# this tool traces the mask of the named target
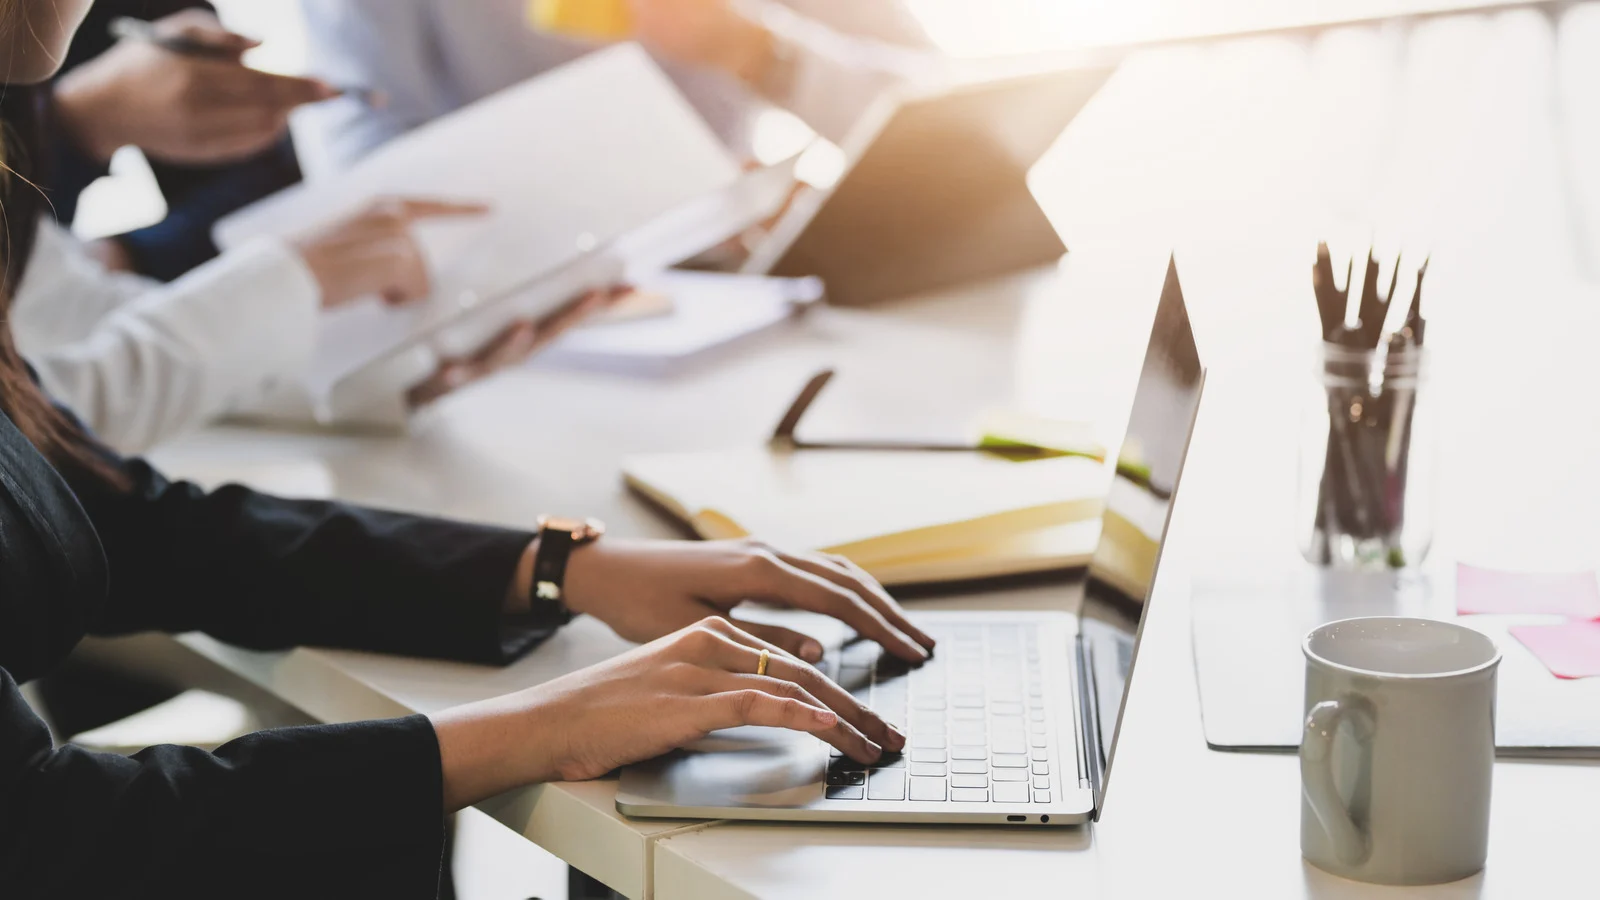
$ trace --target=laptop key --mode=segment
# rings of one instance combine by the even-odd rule
[[[1033,793],[1033,802],[1038,803],[1051,803],[1051,792],[1046,790],[1035,790]]]
[[[1028,759],[1025,755],[1019,754],[1005,754],[997,753],[992,756],[992,764],[997,768],[1026,768],[1030,765]]]
[[[904,768],[906,764],[905,755],[900,752],[885,750],[874,765],[877,768]]]
[[[987,775],[969,774],[957,774],[950,777],[950,784],[952,788],[987,788],[989,783]]]
[[[1027,748],[1025,743],[1021,738],[996,736],[991,742],[991,748],[995,753],[1010,754],[1024,754]]]
[[[912,762],[909,767],[909,771],[912,776],[931,777],[938,777],[942,778],[946,773],[946,768],[944,763],[928,763]]]
[[[1032,771],[1034,775],[1049,775],[1049,766],[1047,762],[1043,761],[1034,761],[1032,765]]]
[[[998,782],[1002,781],[1026,783],[1029,779],[1029,774],[1026,769],[1016,768],[996,768],[993,773],[993,779]]]
[[[909,796],[912,801],[946,801],[946,783],[944,778],[931,778],[914,776],[909,778],[910,791]]]
[[[989,798],[988,791],[984,789],[964,788],[956,788],[951,790],[951,800],[963,802],[987,802]]]
[[[951,762],[950,769],[952,773],[965,774],[987,774],[989,767],[986,759],[972,760],[959,759]]]
[[[1050,780],[1048,776],[1034,776],[1032,782],[1034,789],[1047,790],[1050,788]]]
[[[891,800],[896,801],[904,799],[906,774],[903,770],[895,769],[874,771],[868,784],[868,800]]]
[[[951,758],[959,760],[984,760],[988,758],[990,754],[987,748],[983,746],[957,746],[951,752]]]
[[[881,648],[873,642],[863,639],[857,639],[843,646],[840,652],[840,662],[842,666],[869,668],[875,665],[882,654]]]
[[[946,746],[945,736],[941,733],[936,735],[912,735],[912,746],[914,750],[920,749],[943,750]]]
[[[1047,761],[1048,757],[1046,748],[1040,747],[1034,747],[1031,751],[1031,760],[1040,762]]]
[[[829,785],[826,790],[826,798],[830,800],[863,800],[865,787],[858,785]]]
[[[946,751],[941,749],[913,749],[911,752],[911,760],[915,763],[944,763],[947,759]]]
[[[1029,803],[1029,786],[1025,783],[996,783],[993,787],[993,798],[995,802],[1008,803]]]

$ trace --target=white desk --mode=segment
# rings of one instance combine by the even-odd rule
[[[1132,386],[1132,371],[1109,378],[1093,364],[1142,342],[1134,312],[1155,301],[1161,260],[1135,265],[1085,244],[1091,238],[1176,244],[1202,354],[1214,369],[1174,532],[1174,561],[1158,595],[1102,824],[1077,831],[792,828],[631,822],[614,815],[608,782],[524,790],[490,806],[504,822],[628,895],[670,898],[976,894],[1021,883],[1072,896],[1389,896],[1307,871],[1298,855],[1294,761],[1205,751],[1191,667],[1183,576],[1291,558],[1296,396],[1305,388],[1314,323],[1306,282],[1311,245],[1344,225],[1423,242],[1439,261],[1430,279],[1436,403],[1449,420],[1436,557],[1535,565],[1593,564],[1600,545],[1600,426],[1591,395],[1600,378],[1600,312],[1594,273],[1600,270],[1600,53],[1600,6],[1580,3],[1562,15],[1558,34],[1536,13],[1427,22],[1414,31],[1345,28],[1318,39],[1255,39],[1220,50],[1184,48],[1132,58],[1075,126],[1036,180],[1074,254],[1061,281],[1026,280],[862,312],[832,310],[696,375],[662,383],[524,370],[447,401],[410,441],[207,432],[158,456],[167,469],[211,482],[233,477],[270,488],[528,526],[542,510],[599,514],[621,533],[666,535],[671,529],[620,489],[616,464],[627,453],[760,442],[803,379],[825,364],[842,372],[806,425],[817,433],[927,432],[1010,402],[1085,418],[1101,409],[1107,384]],[[429,709],[498,692],[602,657],[617,645],[587,622],[508,670],[485,670],[318,651],[248,655],[189,638],[194,647],[317,715],[335,719]],[[1440,896],[1589,896],[1590,812],[1600,806],[1600,773],[1594,766],[1498,765],[1489,869],[1483,878],[1416,894]],[[1038,588],[981,602],[1034,606],[1061,602],[1061,594]]]
[[[1233,250],[1197,246],[1179,257],[1203,355],[1214,369],[1175,526],[1173,565],[1162,578],[1103,824],[1077,831],[784,827],[626,820],[613,812],[613,782],[549,786],[514,793],[484,806],[502,822],[629,896],[867,896],[894,885],[910,895],[955,896],[957,887],[1023,883],[1065,886],[1089,896],[1142,896],[1199,882],[1235,885],[1239,896],[1334,896],[1359,889],[1304,868],[1297,853],[1297,777],[1292,759],[1211,753],[1201,740],[1188,637],[1187,572],[1293,558],[1286,490],[1240,490],[1240,485],[1287,485],[1294,462],[1292,398],[1308,381],[1298,350],[1267,349],[1234,326],[1241,316],[1287,335],[1311,327],[1309,308],[1278,302],[1276,288],[1299,276],[1300,266],[1270,266],[1242,281]],[[1087,411],[1109,404],[1107,381],[1131,386],[1131,372],[1096,380],[1097,360],[1122,359],[1143,337],[1113,339],[1152,308],[1163,260],[1159,253],[1085,246],[1056,273],[1045,273],[865,312],[832,310],[700,374],[670,383],[522,370],[449,402],[409,440],[262,434],[219,429],[172,447],[158,460],[172,471],[211,481],[230,476],[279,489],[524,525],[546,508],[597,514],[625,533],[665,535],[671,529],[617,485],[617,461],[628,452],[759,441],[795,387],[816,367],[835,364],[843,375],[816,409],[815,432],[926,431],[1009,401]],[[324,720],[423,712],[509,690],[597,661],[623,646],[598,623],[582,620],[512,668],[490,669],[314,649],[274,655],[239,651],[193,635],[183,643]],[[1503,763],[1497,770],[1494,843],[1484,892],[1551,895],[1585,873],[1585,831],[1566,828],[1563,810],[1600,806],[1600,768]],[[1594,497],[1592,474],[1528,472],[1494,463],[1504,450],[1473,437],[1481,417],[1463,415],[1444,477],[1483,486],[1467,517],[1443,505],[1440,555],[1495,545],[1527,528],[1519,512],[1560,483]],[[1565,397],[1528,391],[1552,375],[1597,384],[1596,360],[1575,352],[1593,309],[1573,308],[1570,324],[1539,366],[1500,373],[1498,394],[1471,393],[1471,409],[1497,415],[1496,403],[1562,405]],[[1600,428],[1527,409],[1529,438],[1558,442],[1580,460],[1600,454]],[[1069,588],[1040,586],[993,595],[920,600],[918,606],[1065,606]],[[1494,322],[1463,309],[1436,326],[1463,341]],[[1570,543],[1600,547],[1593,521],[1571,523]],[[1481,890],[1470,882],[1441,890],[1446,897]],[[1440,370],[1468,362],[1440,354]],[[1481,472],[1501,472],[1504,493]],[[1507,522],[1492,526],[1497,498]]]

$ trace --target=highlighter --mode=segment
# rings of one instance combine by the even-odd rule
[[[528,0],[528,21],[535,29],[587,40],[614,41],[627,39],[632,31],[632,18],[627,0]]]

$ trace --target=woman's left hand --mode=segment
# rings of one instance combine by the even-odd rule
[[[917,663],[927,658],[935,641],[909,622],[902,608],[869,574],[840,556],[782,551],[753,540],[699,542],[679,541],[635,541],[605,537],[572,551],[564,586],[567,605],[575,612],[594,615],[630,641],[648,642],[712,615],[729,617],[735,607],[749,600],[820,613],[839,619],[899,658]],[[739,627],[809,662],[820,661],[824,650],[816,640],[787,628],[737,620]]]

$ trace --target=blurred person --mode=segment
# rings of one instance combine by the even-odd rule
[[[838,142],[881,92],[899,82],[931,77],[940,66],[920,28],[896,0],[627,0],[629,35],[648,49],[735,152],[747,152],[747,121],[761,100],[787,108],[824,136]],[[307,111],[303,147],[312,174],[345,168],[388,140],[455,109],[572,60],[599,46],[596,42],[535,29],[530,25],[529,0],[300,0],[307,23],[313,71],[336,82],[352,81],[383,90],[388,102],[378,109],[346,97]]]
[[[156,224],[93,242],[90,250],[108,268],[131,271],[162,281],[172,280],[217,255],[210,228],[223,215],[302,180],[297,158],[286,129],[289,112],[298,106],[328,99],[334,93],[321,81],[270,74],[238,65],[241,55],[258,43],[221,27],[210,4],[199,0],[100,0],[91,9],[69,48],[60,73],[44,93],[45,114],[56,125],[36,167],[35,179],[49,199],[52,216],[63,225],[73,224],[82,190],[107,172],[113,152],[124,146],[137,146],[144,154],[167,206],[167,216]],[[157,21],[159,29],[216,49],[217,59],[180,55],[142,41],[116,41],[111,32],[112,22],[124,17]]]
[[[905,747],[905,737],[803,661],[820,659],[821,645],[801,633],[731,619],[735,606],[750,597],[831,614],[907,661],[925,660],[933,644],[871,578],[837,557],[786,552],[748,541],[699,543],[613,540],[588,523],[544,519],[535,533],[261,494],[236,485],[208,493],[109,451],[41,392],[15,348],[5,315],[11,284],[0,284],[0,588],[0,892],[6,897],[434,897],[440,888],[444,815],[523,784],[592,778],[736,725],[775,726],[815,735],[863,764]],[[235,644],[265,649],[307,643],[494,664],[507,664],[578,613],[593,615],[641,646],[599,665],[486,702],[396,719],[280,729],[247,736],[211,751],[163,745],[124,757],[56,745],[17,687],[52,671],[86,634],[202,630]],[[89,0],[0,0],[0,69],[11,82],[39,82],[51,76]],[[31,148],[21,133],[13,136],[11,158]]]
[[[34,152],[12,163],[17,175],[8,186],[6,236],[12,286],[11,328],[46,390],[77,413],[102,440],[125,452],[142,451],[226,414],[311,423],[314,404],[300,383],[314,351],[320,311],[375,294],[394,304],[418,301],[429,294],[429,275],[411,226],[424,217],[476,215],[484,210],[479,204],[393,198],[293,242],[261,240],[210,260],[167,283],[108,269],[98,254],[64,231],[48,213],[52,198],[36,188],[36,166],[50,172],[50,154]],[[186,57],[146,42],[124,42],[46,89],[11,88],[2,107],[8,128],[31,144],[60,147],[68,141],[109,150],[130,143],[175,160],[217,160],[278,147],[289,108],[335,95],[326,83],[254,72],[236,60]],[[422,350],[396,358],[333,398],[324,412],[336,424],[400,426],[411,411],[531,354],[609,299],[598,294],[541,323],[517,322],[471,355],[441,360]],[[164,18],[157,24],[198,41],[242,51],[251,42],[220,28],[207,13],[195,11]],[[238,199],[226,180],[193,184],[193,202],[209,216]],[[200,239],[187,221],[166,236]],[[207,232],[204,253],[215,253]]]

